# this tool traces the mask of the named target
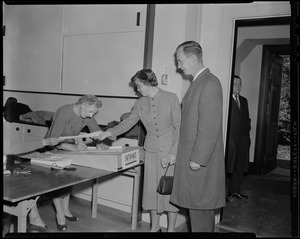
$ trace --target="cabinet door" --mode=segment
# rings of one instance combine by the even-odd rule
[[[3,47],[4,56],[3,73],[6,77],[4,89],[22,90],[29,91],[44,91],[49,92],[56,91],[60,91],[61,85],[61,55],[62,37],[50,37],[48,38],[35,38],[31,39],[27,38],[21,39],[4,39],[4,49]]]
[[[122,5],[116,4],[106,4],[102,5],[98,4],[96,5],[66,5],[64,8],[64,34],[68,35],[81,34],[106,33],[120,32],[137,31],[144,31],[146,18],[146,4],[139,5],[131,4]]]
[[[72,36],[65,37],[64,44],[63,73],[63,81],[62,90],[66,92],[84,94],[108,95],[119,96],[136,96],[133,88],[130,84],[131,77],[139,70],[143,68],[144,38],[144,32],[125,32],[123,33],[117,33],[99,34]]]
[[[3,23],[6,28],[5,37],[9,39],[33,38],[38,37],[57,36],[61,33],[62,5],[7,5],[3,3]]]
[[[45,137],[48,130],[48,128],[46,127],[30,125],[25,125],[24,123],[23,127],[24,137],[24,141],[29,140],[41,139]]]
[[[60,91],[61,87],[61,69],[62,35],[61,31],[62,5],[7,5],[3,4],[3,22],[5,26],[5,34],[3,44],[3,73],[7,79],[3,89],[23,90],[28,91]]]
[[[9,137],[12,143],[13,142],[18,142],[23,141],[24,137],[23,132],[23,126],[22,124],[14,123],[4,122],[3,125],[3,130],[8,132]]]

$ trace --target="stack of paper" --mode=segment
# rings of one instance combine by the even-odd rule
[[[72,160],[65,157],[66,156],[55,155],[51,153],[47,152],[45,153],[39,154],[38,153],[36,157],[30,157],[31,159],[31,163],[36,164],[42,164],[52,166],[65,167],[72,164]]]

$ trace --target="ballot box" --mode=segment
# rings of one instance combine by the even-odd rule
[[[143,156],[143,149],[144,148],[140,147],[113,146],[106,150],[97,149],[96,147],[88,147],[87,150],[78,152],[59,150],[51,151],[54,155],[61,156],[65,156],[65,158],[72,160],[72,164],[77,165],[107,170],[116,172],[122,170],[129,168],[135,165],[139,164]]]

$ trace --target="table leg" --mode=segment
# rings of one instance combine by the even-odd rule
[[[20,232],[26,232],[27,226],[27,215],[26,204],[22,202],[24,202],[23,200],[19,205],[21,204],[20,213],[21,214],[17,216],[18,220],[17,225],[17,231]]]
[[[132,210],[132,225],[131,229],[134,230],[138,229],[137,228],[138,210],[139,201],[139,197],[140,179],[140,166],[135,168],[134,183],[133,193]]]
[[[98,202],[97,204],[98,192],[98,178],[93,180],[92,193],[92,218],[97,218],[97,210]]]
[[[3,208],[4,212],[6,212],[12,215],[18,216],[17,217],[18,219],[17,224],[18,222],[17,232],[26,232],[27,226],[27,215],[31,208],[35,205],[38,198],[39,198],[38,196],[35,200],[31,199],[32,200],[26,200],[19,202],[17,206],[15,207],[6,205],[5,204]]]

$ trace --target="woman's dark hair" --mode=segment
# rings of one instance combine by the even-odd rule
[[[144,85],[153,86],[157,86],[158,84],[158,82],[155,73],[150,69],[143,69],[139,71],[131,78],[131,82],[135,83],[135,82],[137,79],[141,81]]]

